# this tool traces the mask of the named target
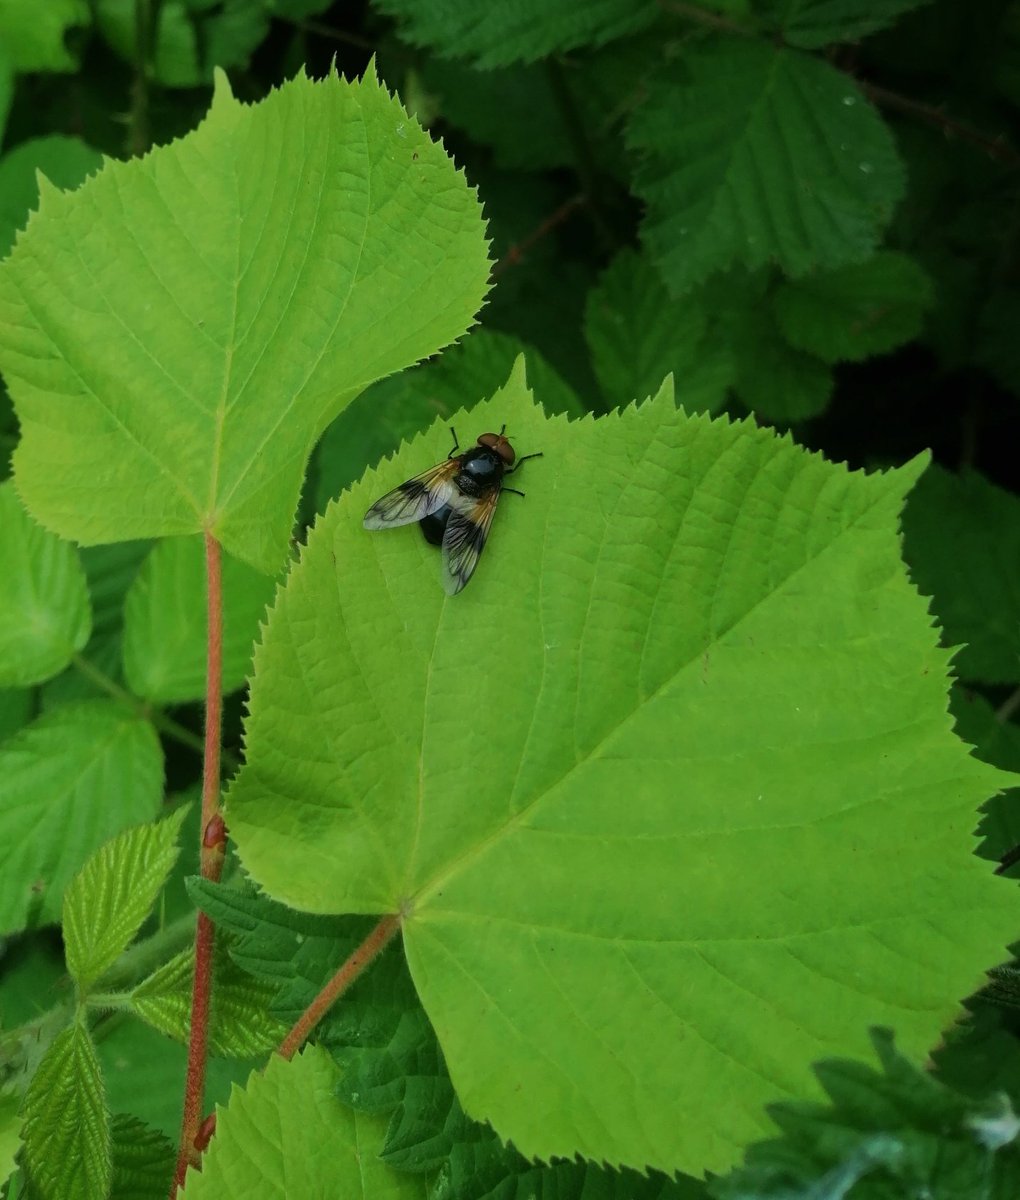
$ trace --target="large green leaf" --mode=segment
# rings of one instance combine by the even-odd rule
[[[763,14],[767,24],[774,22],[785,41],[792,45],[808,49],[816,49],[836,41],[852,41],[892,24],[902,14],[929,2],[929,0],[863,0],[771,0]]]
[[[1020,727],[1001,710],[997,711],[980,695],[957,685],[953,690],[951,710],[956,722],[956,732],[962,739],[975,747],[975,754],[983,760],[1001,768],[1020,774]],[[986,857],[998,860],[1020,845],[1020,788],[1013,787],[989,800],[979,829],[983,839],[981,853]],[[1016,1094],[1020,1102],[1020,1088]]]
[[[112,1122],[112,1146],[113,1168],[110,1200],[162,1200],[169,1192],[176,1156],[173,1144],[163,1134],[146,1126],[135,1118],[123,1115],[115,1115]]]
[[[533,62],[552,53],[582,46],[600,45],[653,23],[658,14],[656,5],[649,0],[559,0],[552,6],[541,0],[517,0],[512,4],[475,5],[471,0],[442,0],[423,5],[413,0],[377,0],[377,8],[399,19],[402,36],[413,44],[433,47],[441,55],[468,58],[484,69],[519,62]]]
[[[735,259],[753,268],[777,261],[790,276],[861,260],[871,255],[904,187],[903,171],[890,134],[852,80],[823,61],[756,41],[727,40],[688,45],[673,78],[651,84],[646,102],[632,117],[629,142],[644,154],[634,184],[648,206],[643,238],[672,292],[681,293]]]
[[[962,679],[990,683],[1020,683],[1020,609],[1016,603],[1020,590],[1020,499],[970,469],[957,476],[933,464],[926,472],[904,511],[904,552],[918,587],[932,598],[932,606],[942,625],[947,645],[962,646],[954,662]]]
[[[29,686],[57,674],[88,641],[91,625],[91,613],[85,576],[74,547],[42,529],[24,510],[10,482],[0,484],[0,668],[0,686]]]
[[[14,78],[13,66],[4,46],[0,42],[0,144],[2,144],[4,131],[13,94]]]
[[[160,703],[175,703],[203,698],[206,687],[206,574],[204,544],[201,538],[165,539],[154,548],[133,581],[125,602],[123,651],[125,678],[135,694]],[[228,693],[242,687],[250,668],[252,645],[274,586],[273,580],[230,556],[224,556],[222,567],[223,631],[223,692]]]
[[[96,701],[64,706],[47,713],[0,745],[0,934],[59,920],[65,887],[93,851],[126,827],[156,818],[162,796],[162,758],[158,740],[149,722],[110,702]]]
[[[178,834],[187,809],[183,808],[167,820],[126,830],[97,850],[88,860],[67,889],[63,900],[62,929],[68,968],[79,989],[86,991],[111,965],[134,938],[153,905],[178,855]]]
[[[83,1021],[77,1019],[57,1036],[45,1054],[29,1086],[24,1105],[24,1168],[32,1187],[32,1195],[40,1200],[105,1200],[112,1177],[110,1117],[95,1045]]]
[[[870,476],[830,464],[755,426],[677,413],[669,395],[599,420],[546,419],[531,402],[518,369],[505,389],[475,411],[480,425],[507,424],[519,447],[546,455],[527,466],[527,499],[504,498],[477,576],[458,598],[443,596],[436,553],[413,527],[367,534],[360,518],[375,496],[443,455],[448,432],[436,426],[327,510],[279,596],[255,662],[244,767],[228,797],[228,820],[246,869],[274,897],[309,912],[402,913],[404,950],[463,1107],[531,1157],[580,1154],[613,1164],[719,1170],[766,1129],[763,1103],[811,1089],[810,1062],[821,1054],[863,1052],[868,1022],[891,1023],[911,1054],[926,1050],[1017,929],[1012,888],[971,854],[976,805],[1010,778],[972,758],[952,734],[946,704],[948,658],[900,561],[896,523],[904,492],[922,465]]]
[[[424,1200],[427,1191],[424,1178],[396,1172],[378,1160],[377,1153],[385,1122],[344,1109],[333,1093],[339,1073],[325,1052],[311,1046],[291,1062],[272,1056],[263,1075],[253,1075],[244,1090],[235,1090],[227,1108],[218,1110],[216,1135],[203,1157],[201,1172],[189,1172],[183,1194],[184,1200],[291,1200],[306,1197],[334,1197],[346,1200]]]
[[[24,226],[31,210],[38,206],[38,171],[60,189],[73,189],[102,164],[101,155],[78,138],[58,134],[22,142],[0,158],[0,259],[6,255],[14,241],[16,232]]]
[[[777,320],[788,343],[827,362],[854,361],[888,351],[917,336],[921,330],[924,313],[934,300],[931,280],[916,262],[900,252],[882,251],[866,261],[788,282],[779,288],[774,299]]]
[[[65,43],[65,35],[72,26],[83,26],[89,23],[88,0],[47,0],[43,5],[34,0],[0,0],[0,42],[17,72],[73,70],[77,65]]]
[[[233,101],[222,76],[208,117],[194,133],[129,163],[110,163],[73,195],[43,187],[39,211],[0,270],[0,361],[22,425],[14,472],[27,506],[46,526],[84,543],[212,531],[232,554],[270,574],[284,562],[304,463],[321,430],[368,384],[435,351],[463,333],[484,296],[488,268],[478,200],[441,147],[423,133],[369,71],[362,81],[294,79],[253,107]]]
[[[672,299],[652,266],[643,255],[626,249],[616,257],[589,296],[585,316],[585,335],[592,352],[593,365],[608,407],[622,406],[656,393],[666,375],[673,373],[678,400],[688,412],[713,411],[721,407],[734,380],[735,366],[732,350],[713,328],[710,333],[711,310],[701,292]]]

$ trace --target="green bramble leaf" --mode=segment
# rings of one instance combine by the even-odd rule
[[[804,49],[819,49],[834,42],[853,41],[893,24],[900,15],[926,4],[931,0],[882,0],[881,4],[870,0],[772,0],[772,12],[767,10],[762,14],[767,25],[773,25],[788,44]]]
[[[228,1105],[217,1110],[216,1136],[203,1156],[201,1172],[188,1172],[182,1200],[294,1200],[298,1197],[327,1196],[353,1200],[426,1200],[425,1179],[396,1172],[378,1160],[375,1149],[381,1138],[383,1121],[346,1110],[333,1094],[339,1073],[326,1052],[309,1046],[290,1062],[273,1055],[262,1074],[253,1074],[244,1090],[235,1089]]]
[[[160,1200],[168,1194],[172,1180],[176,1156],[174,1145],[165,1135],[131,1116],[117,1114],[113,1117],[111,1130],[113,1167],[110,1200]]]
[[[398,449],[400,443],[427,429],[437,417],[447,419],[469,408],[500,385],[525,347],[518,338],[482,327],[432,361],[374,385],[354,401],[326,431],[317,455],[316,511],[322,511],[330,499],[359,478],[363,471]],[[584,412],[575,394],[540,354],[527,347],[529,370],[536,398],[550,414],[560,412],[579,416]]]
[[[0,686],[27,686],[43,681],[63,670],[90,637],[91,617],[86,581],[75,547],[42,529],[24,510],[10,482],[0,484],[0,628]]]
[[[893,1196],[982,1197],[1008,1199],[1020,1188],[1020,1155],[1014,1142],[1020,1127],[1005,1096],[983,1107],[941,1085],[895,1051],[889,1031],[877,1031],[872,1035],[882,1070],[855,1061],[825,1060],[815,1070],[831,1101],[830,1105],[789,1102],[775,1105],[771,1113],[784,1136],[753,1146],[742,1169],[709,1184],[709,1193],[718,1200],[805,1200],[852,1195],[855,1200],[881,1200]]]
[[[21,1133],[22,1123],[19,1111],[21,1104],[21,1098],[14,1090],[0,1089],[0,1186],[4,1185],[15,1169],[16,1157],[20,1150],[22,1138]]]
[[[19,492],[41,523],[83,543],[212,532],[230,553],[269,575],[279,570],[288,552],[292,518],[307,457],[320,432],[367,385],[432,353],[464,333],[485,294],[488,263],[478,200],[445,152],[421,131],[369,70],[362,81],[294,79],[254,106],[235,102],[222,75],[208,117],[192,134],[130,162],[108,164],[73,195],[43,187],[40,208],[0,269],[0,361],[23,432],[14,460]]]
[[[23,1108],[23,1168],[37,1200],[107,1200],[112,1174],[110,1118],[96,1049],[85,1023],[76,1019],[58,1034],[44,1055],[27,1090]]]
[[[217,939],[214,953],[213,1014],[209,1035],[209,1045],[212,1053],[230,1057],[247,1058],[263,1053],[277,1045],[288,1029],[266,1010],[272,990],[235,966],[222,939]],[[131,1010],[153,1028],[183,1043],[187,1042],[191,1016],[194,949],[188,948],[160,967],[131,992],[130,1001]]]
[[[68,969],[83,994],[113,963],[134,938],[151,909],[178,856],[178,837],[187,809],[183,808],[163,821],[126,830],[94,852],[70,884],[64,896],[61,923]]]
[[[905,556],[918,589],[932,597],[932,607],[942,625],[945,644],[961,647],[953,662],[962,680],[1015,684],[1020,682],[1020,617],[1014,601],[1020,589],[1020,499],[970,470],[956,476],[933,464],[925,473],[906,506],[903,519]]]
[[[204,543],[201,538],[174,538],[161,541],[149,555],[128,591],[124,612],[123,662],[125,678],[135,694],[160,703],[176,703],[203,698],[206,685],[206,592]],[[225,694],[242,687],[250,668],[252,645],[275,583],[244,563],[225,555],[222,562],[223,625],[223,690]]]
[[[554,7],[537,0],[517,0],[516,4],[476,6],[466,0],[447,0],[422,6],[411,0],[377,0],[377,8],[398,20],[402,38],[414,45],[428,46],[444,57],[470,59],[478,68],[495,68],[518,62],[534,62],[551,54],[586,46],[599,46],[653,24],[658,16],[657,6],[649,0],[558,0]]]
[[[7,254],[14,241],[16,232],[24,227],[30,212],[37,206],[39,194],[36,172],[40,172],[56,187],[66,190],[77,188],[89,174],[101,167],[102,159],[100,154],[78,138],[61,135],[50,135],[20,143],[0,158],[0,259]]]
[[[783,335],[789,344],[826,362],[856,361],[889,351],[919,335],[925,312],[935,300],[930,278],[914,260],[898,252],[880,251],[869,260],[781,284],[774,295],[774,311]]]
[[[721,407],[734,380],[735,366],[732,350],[715,330],[710,334],[710,314],[704,294],[696,293],[672,299],[648,259],[628,249],[618,254],[588,297],[585,315],[585,335],[592,354],[593,366],[608,407],[622,406],[656,393],[666,375],[673,374],[678,400],[687,412],[712,412]]]
[[[125,828],[156,818],[162,797],[162,754],[157,736],[147,721],[108,700],[58,706],[0,744],[0,934],[59,921],[65,888],[92,852]]]
[[[773,316],[765,306],[746,306],[732,320],[734,353],[736,357],[735,391],[742,402],[762,418],[784,425],[813,417],[824,411],[832,395],[834,380],[831,368],[819,359],[793,347],[785,341]]]
[[[12,64],[2,43],[0,43],[0,142],[1,144],[13,94],[14,80],[14,72]]]
[[[982,695],[958,685],[953,688],[951,706],[957,735],[973,747],[977,757],[1000,768],[1020,774],[1020,727],[1003,712],[995,710]],[[984,857],[997,860],[1020,844],[1020,788],[1013,787],[987,801],[979,831],[984,839],[979,851]],[[1016,1093],[1020,1099],[1020,1086]]]
[[[756,41],[729,39],[688,45],[672,79],[655,81],[630,123],[629,143],[642,154],[634,186],[647,205],[643,239],[671,292],[679,295],[735,260],[751,268],[777,262],[791,277],[862,260],[872,254],[904,188],[903,170],[890,133],[852,80],[823,61]]]
[[[970,852],[977,805],[1011,778],[973,759],[952,733],[946,706],[948,660],[900,560],[897,521],[904,494],[923,464],[868,476],[830,463],[757,426],[678,413],[669,394],[598,420],[547,419],[532,402],[519,367],[501,392],[473,412],[479,430],[506,424],[520,451],[545,453],[525,468],[527,499],[503,498],[478,573],[460,597],[444,596],[436,553],[414,528],[364,532],[362,514],[379,495],[447,453],[447,429],[438,425],[357,484],[318,521],[271,614],[255,662],[244,766],[228,793],[227,819],[245,869],[275,899],[310,912],[401,915],[404,953],[464,1109],[530,1158],[581,1155],[609,1164],[697,1173],[725,1168],[765,1129],[764,1104],[812,1089],[809,1064],[823,1053],[861,1054],[868,1021],[894,1024],[908,1053],[924,1054],[1016,930],[1013,891]]]
[[[67,49],[65,36],[72,27],[88,25],[90,18],[87,0],[48,0],[43,6],[33,0],[0,0],[0,43],[16,71],[22,72],[74,70],[78,65]]]

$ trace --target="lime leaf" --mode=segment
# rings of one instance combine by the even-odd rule
[[[14,74],[11,62],[2,43],[0,43],[0,144],[2,144],[3,135],[13,95]]]
[[[77,64],[66,48],[65,35],[72,26],[87,26],[90,20],[87,0],[49,0],[41,6],[34,0],[0,0],[0,42],[17,72],[46,71],[69,71],[77,68]]]
[[[74,547],[41,528],[23,509],[10,482],[0,484],[0,613],[0,686],[29,686],[57,674],[86,643],[90,634],[91,618],[86,580]]]
[[[487,5],[480,8],[462,0],[440,5],[422,5],[413,0],[378,0],[376,7],[399,21],[402,38],[414,45],[429,46],[443,56],[468,58],[481,68],[501,67],[517,62],[533,62],[552,53],[584,46],[599,46],[654,23],[659,13],[656,5],[648,0],[558,0],[553,7],[540,0],[519,0],[511,5]]]
[[[227,1107],[218,1109],[216,1135],[203,1157],[201,1172],[188,1172],[182,1200],[250,1200],[293,1200],[298,1197],[329,1196],[352,1200],[425,1200],[425,1178],[394,1172],[375,1156],[386,1122],[346,1110],[333,1095],[339,1073],[325,1052],[310,1046],[290,1062],[271,1056],[263,1075],[253,1074],[245,1090],[235,1089]]]
[[[113,1174],[110,1200],[152,1200],[166,1196],[169,1192],[176,1158],[174,1146],[167,1137],[133,1117],[117,1114],[112,1120],[112,1144]]]
[[[317,455],[318,481],[315,506],[320,511],[333,496],[359,478],[367,466],[374,466],[385,456],[395,452],[401,443],[428,428],[437,417],[449,418],[491,394],[507,376],[519,354],[526,350],[529,374],[536,398],[549,413],[563,412],[579,416],[584,412],[575,394],[538,352],[523,345],[517,337],[481,328],[439,358],[374,385],[347,408],[325,433]],[[464,427],[465,438],[484,431]]]
[[[831,1107],[799,1103],[776,1104],[771,1113],[785,1136],[753,1146],[742,1169],[709,1185],[710,1194],[720,1200],[800,1200],[851,1195],[862,1200],[879,1200],[892,1196],[1011,1197],[1020,1185],[1020,1157],[1013,1146],[1002,1153],[1005,1143],[993,1132],[995,1119],[1015,1135],[1020,1129],[1004,1095],[995,1107],[982,1108],[937,1083],[895,1051],[889,1031],[877,1031],[873,1036],[882,1071],[858,1062],[831,1059],[817,1065],[817,1076],[831,1098]]]
[[[43,1057],[28,1088],[23,1106],[24,1130],[23,1166],[38,1200],[106,1200],[112,1176],[110,1119],[96,1049],[85,1023],[77,1020],[58,1034]]]
[[[62,928],[68,968],[80,991],[85,992],[113,963],[134,938],[153,905],[178,855],[178,834],[187,809],[183,808],[172,816],[156,824],[136,827],[123,832],[96,851],[73,880],[64,894]]]
[[[998,683],[1020,683],[1020,617],[1015,600],[1020,591],[1020,499],[986,480],[979,472],[966,471],[956,476],[935,465],[926,471],[903,513],[904,553],[919,590],[932,597],[932,606],[942,625],[946,643],[954,647],[964,642],[955,659],[956,672],[965,680]]]
[[[734,361],[728,346],[716,344],[708,336],[709,314],[704,297],[697,293],[672,300],[646,257],[626,249],[615,258],[588,297],[585,316],[585,335],[591,350],[595,372],[609,408],[619,406],[654,395],[667,375],[673,373],[678,400],[688,412],[717,410],[723,404],[734,376]]]
[[[834,42],[855,40],[893,24],[901,14],[926,4],[930,0],[883,0],[879,5],[872,0],[773,0],[777,30],[788,44],[806,49],[818,49]],[[772,14],[766,10],[762,15],[767,24]]]
[[[8,1180],[15,1168],[15,1161],[21,1146],[21,1130],[22,1124],[19,1112],[21,1105],[21,1098],[16,1092],[0,1090],[0,1187]]]
[[[214,951],[213,1018],[209,1034],[209,1045],[213,1053],[231,1057],[251,1057],[271,1049],[282,1040],[288,1028],[269,1014],[266,1004],[272,993],[271,989],[241,970],[230,958],[223,938],[217,938]],[[193,969],[193,950],[189,948],[172,958],[136,987],[130,996],[131,1008],[140,1018],[159,1031],[182,1042],[187,1042],[191,1016]]]
[[[503,498],[480,569],[461,597],[443,596],[436,553],[414,528],[364,532],[361,517],[374,498],[444,454],[448,432],[437,426],[356,485],[318,521],[273,610],[256,656],[243,769],[228,793],[228,822],[247,871],[272,897],[309,912],[402,914],[404,952],[464,1109],[530,1158],[575,1155],[642,1169],[720,1170],[765,1129],[764,1103],[811,1089],[809,1063],[821,1053],[861,1054],[868,1021],[894,1023],[911,1053],[927,1050],[1016,930],[1012,889],[971,853],[976,806],[1011,777],[976,761],[953,735],[946,707],[948,658],[900,561],[896,518],[922,462],[874,476],[846,470],[752,424],[682,414],[669,394],[598,420],[546,419],[532,403],[519,368],[503,391],[474,411],[480,426],[507,424],[520,447],[546,454],[527,466],[527,499]]]
[[[101,166],[102,156],[78,138],[59,135],[52,135],[22,142],[0,158],[0,259],[6,255],[14,241],[16,232],[24,227],[29,214],[37,205],[39,193],[37,172],[41,172],[51,183],[64,190],[75,188],[92,172]]]
[[[823,61],[755,41],[730,39],[687,46],[673,80],[652,82],[646,102],[632,117],[629,140],[645,156],[635,176],[635,187],[648,205],[643,238],[671,291],[680,294],[735,259],[753,268],[777,261],[790,276],[868,258],[904,189],[903,172],[891,135],[850,79]]]
[[[206,686],[206,573],[204,544],[201,538],[172,538],[161,542],[152,550],[128,591],[124,613],[123,657],[125,677],[134,694],[159,703],[176,703],[203,698]],[[228,555],[222,560],[223,632],[223,693],[229,693],[243,686],[250,667],[252,645],[274,587],[274,581]]]
[[[360,81],[294,79],[252,107],[233,100],[222,77],[209,115],[194,133],[130,162],[111,163],[72,195],[44,187],[39,210],[0,270],[0,361],[21,423],[22,438],[14,457],[19,493],[42,524],[84,543],[212,531],[230,553],[269,574],[279,569],[288,551],[292,519],[306,458],[322,429],[368,384],[432,353],[464,332],[484,296],[488,268],[480,206],[453,162],[407,115],[370,72]]]
[[[826,362],[857,361],[872,355],[887,352],[919,335],[924,314],[934,300],[931,280],[916,262],[904,254],[882,250],[867,261],[785,283],[779,287],[774,297],[775,315],[786,339],[791,345]]]
[[[47,713],[0,745],[0,934],[59,920],[65,888],[91,853],[124,828],[156,818],[162,794],[162,757],[158,740],[149,722],[110,702],[96,701],[64,706]]]

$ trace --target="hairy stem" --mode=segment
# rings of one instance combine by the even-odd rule
[[[200,870],[203,878],[218,882],[222,870],[226,833],[219,802],[220,784],[221,694],[222,672],[222,612],[221,547],[207,531],[205,537],[207,584],[207,665],[206,712],[201,824]],[[195,937],[195,957],[187,1071],[180,1142],[171,1198],[182,1184],[189,1165],[198,1152],[195,1143],[201,1122],[204,1091],[213,964],[214,926],[205,912],[198,912]]]
[[[322,989],[285,1037],[277,1051],[285,1059],[291,1059],[327,1011],[382,951],[398,931],[400,924],[399,916],[389,915],[382,918],[361,944],[349,957]]]

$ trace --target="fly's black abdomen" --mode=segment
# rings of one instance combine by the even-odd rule
[[[431,544],[437,546],[442,545],[447,526],[452,510],[449,505],[444,505],[418,522],[426,540]]]

